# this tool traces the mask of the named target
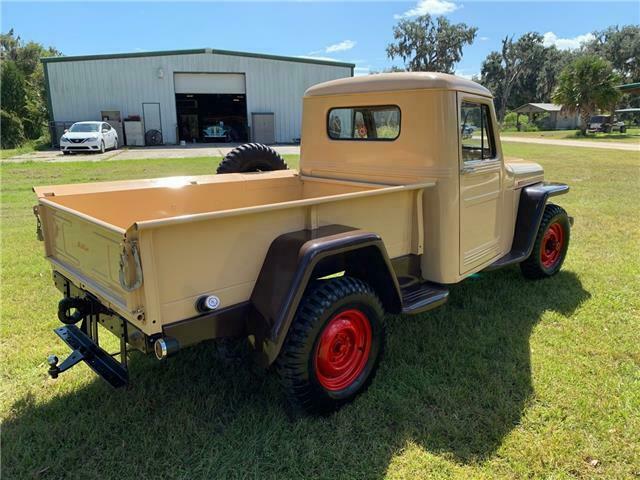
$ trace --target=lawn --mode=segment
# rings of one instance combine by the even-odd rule
[[[386,357],[371,388],[354,403],[329,418],[289,417],[274,374],[242,364],[231,367],[217,356],[210,343],[186,350],[164,364],[138,354],[130,360],[132,387],[114,392],[82,365],[54,380],[47,379],[45,357],[52,352],[64,358],[68,351],[51,330],[58,325],[55,308],[59,297],[35,234],[32,185],[213,172],[218,160],[206,158],[52,164],[34,163],[1,165],[2,179],[2,353],[2,471],[4,479],[59,478],[105,479],[324,478],[374,479],[457,478],[636,478],[640,473],[640,373],[640,259],[638,252],[640,233],[640,162],[635,152],[576,149],[537,145],[506,144],[507,154],[542,162],[550,179],[569,182],[573,191],[557,199],[575,218],[569,255],[560,275],[540,282],[524,281],[516,267],[478,275],[452,288],[449,303],[433,312],[413,317],[389,317],[390,336]]]
[[[9,149],[0,149],[0,159],[10,158],[15,156],[33,152],[35,151],[44,150],[51,148],[50,140],[47,135],[41,138],[36,140],[32,140],[28,141],[23,145],[17,148]]]
[[[538,138],[572,140],[589,140],[601,142],[612,142],[635,143],[640,143],[640,128],[629,128],[626,133],[622,134],[618,132],[606,133],[596,133],[585,136],[579,135],[578,130],[564,130],[542,131],[528,132],[504,131],[499,134],[502,136],[512,136]]]

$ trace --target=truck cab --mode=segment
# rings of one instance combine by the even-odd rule
[[[62,363],[50,356],[48,373],[54,378],[82,360],[115,388],[128,384],[128,350],[153,353],[163,362],[183,349],[206,340],[239,339],[248,343],[258,364],[276,369],[290,403],[310,413],[328,413],[351,401],[371,383],[385,347],[385,314],[421,314],[446,303],[450,286],[480,271],[518,264],[526,279],[543,279],[557,274],[567,253],[572,219],[548,198],[568,192],[568,185],[545,182],[541,165],[503,156],[491,93],[477,83],[451,75],[435,73],[394,73],[336,80],[310,87],[303,99],[303,128],[299,170],[290,170],[276,151],[259,143],[243,145],[227,154],[214,175],[36,187],[38,232],[62,297],[57,314],[63,325],[55,333],[74,350]],[[98,345],[98,329],[106,329],[121,339],[120,363]]]
[[[420,258],[423,278],[440,283],[455,283],[488,266],[509,252],[513,243],[515,221],[522,188],[543,181],[543,170],[540,165],[516,159],[504,159],[491,92],[479,84],[456,76],[436,73],[394,73],[331,81],[311,88],[305,93],[300,168],[302,174],[377,183],[407,184],[429,181],[436,182],[438,187],[424,191],[423,202],[424,252]],[[363,115],[371,118],[366,134],[359,122]],[[331,130],[341,124],[340,133]]]

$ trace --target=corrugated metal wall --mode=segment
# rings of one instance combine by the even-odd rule
[[[174,82],[174,72],[244,73],[246,77],[248,120],[253,112],[275,112],[276,142],[288,142],[300,137],[302,96],[308,87],[321,82],[351,76],[351,67],[304,63],[289,61],[207,53],[193,54],[69,61],[47,63],[53,119],[57,121],[99,120],[101,110],[119,110],[124,118],[129,115],[142,115],[142,102],[159,102],[161,106],[163,136],[166,143],[176,143],[176,112]],[[163,79],[158,76],[159,68],[163,73]]]

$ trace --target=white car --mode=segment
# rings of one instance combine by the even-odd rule
[[[116,130],[111,127],[108,123],[97,121],[75,122],[64,134],[60,140],[60,148],[63,154],[67,155],[73,152],[89,152],[91,151],[103,153],[108,149],[118,149],[118,136]]]

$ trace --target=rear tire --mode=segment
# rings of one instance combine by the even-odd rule
[[[545,209],[532,251],[529,257],[519,265],[523,275],[529,279],[542,279],[556,274],[561,268],[567,253],[570,237],[570,222],[566,211],[560,206],[553,204],[548,204]]]
[[[257,143],[249,143],[238,147],[229,152],[217,168],[217,174],[258,172],[263,171],[285,170],[289,168],[284,160],[273,148]]]
[[[72,152],[66,151],[62,151],[62,154],[64,155],[68,155]]]
[[[323,282],[304,296],[275,364],[288,400],[296,407],[313,414],[324,414],[332,412],[352,400],[369,386],[375,374],[384,350],[386,329],[383,308],[380,300],[370,286],[360,280],[348,277],[342,277]]]

